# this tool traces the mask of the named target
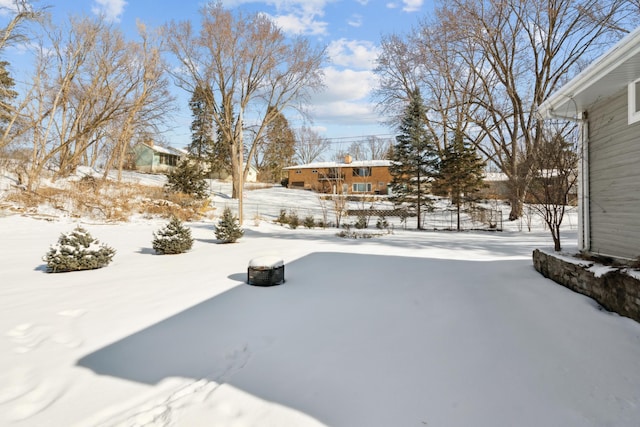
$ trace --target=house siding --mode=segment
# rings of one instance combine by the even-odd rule
[[[333,168],[320,167],[316,168],[308,168],[310,167],[288,169],[289,188],[302,188],[319,192],[326,193],[369,194],[387,194],[388,190],[388,186],[391,181],[391,177],[388,166],[368,166],[344,166]],[[353,176],[353,168],[358,169],[362,167],[370,167],[371,171],[371,176]],[[371,184],[371,190],[355,192],[353,190],[353,184]]]
[[[640,122],[629,125],[627,121],[627,92],[625,88],[614,96],[593,105],[588,112],[589,133],[589,185],[590,191],[588,205],[590,216],[590,252],[618,258],[634,259],[640,256],[640,183]]]

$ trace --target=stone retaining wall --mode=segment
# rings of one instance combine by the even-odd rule
[[[640,322],[640,280],[626,273],[626,269],[601,267],[594,269],[595,262],[576,260],[572,262],[536,249],[533,253],[533,263],[536,270],[546,277],[574,291],[592,298],[606,309]],[[606,270],[601,274],[597,274],[598,270]]]

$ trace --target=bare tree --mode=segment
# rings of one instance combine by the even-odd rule
[[[34,9],[28,0],[13,0],[10,5],[0,5],[0,10],[5,11],[12,16],[8,23],[5,27],[0,29],[0,52],[7,46],[24,42],[28,39],[22,29],[23,23],[30,21],[41,21],[44,15],[44,9]]]
[[[454,0],[441,10],[441,15],[458,33],[457,39],[467,38],[474,44],[474,52],[460,51],[461,56],[480,83],[472,101],[477,107],[469,118],[474,127],[472,135],[479,149],[509,177],[511,211],[509,217],[512,221],[522,216],[522,205],[532,178],[530,165],[543,140],[543,125],[535,113],[538,106],[571,75],[575,73],[591,58],[599,54],[601,45],[620,33],[616,28],[623,25],[628,4],[625,0],[613,0],[606,2],[595,0],[492,0],[487,2],[479,0]],[[584,10],[592,10],[592,16],[584,14]]]
[[[295,161],[300,164],[307,164],[315,161],[322,160],[323,154],[329,150],[330,146],[330,141],[322,136],[310,127],[303,126],[295,131],[296,137],[296,142],[294,158]]]
[[[380,160],[387,159],[392,142],[390,139],[381,138],[376,136],[368,136],[363,144],[367,152],[368,159],[373,160]]]
[[[518,218],[522,213],[522,204],[532,177],[529,165],[542,140],[542,123],[537,120],[535,113],[537,106],[567,79],[629,27],[638,11],[626,0],[603,1],[595,0],[453,0],[441,4],[433,21],[424,21],[406,38],[394,35],[385,38],[377,70],[381,78],[378,94],[382,106],[394,112],[414,86],[422,88],[427,106],[427,123],[439,150],[444,150],[455,131],[462,131],[493,164],[497,165],[509,178],[511,210],[510,219]]]
[[[575,134],[576,126],[563,123],[555,127],[550,135],[545,131],[543,141],[533,156],[532,171],[533,178],[529,193],[535,202],[531,207],[544,221],[549,228],[553,239],[555,251],[561,251],[560,229],[567,206],[570,202],[570,196],[576,187],[578,171],[577,138]]]
[[[0,53],[8,46],[26,42],[28,38],[25,33],[23,25],[28,22],[41,22],[44,18],[44,9],[34,9],[27,0],[13,0],[11,6],[0,6],[0,10],[5,11],[12,17],[6,26],[0,29]],[[3,127],[0,133],[0,149],[7,147],[14,139],[21,134],[20,130],[15,128],[20,127],[20,116],[18,113],[20,107],[16,107],[7,101],[12,100],[14,96],[12,87],[2,84],[0,87],[0,110],[5,113],[6,119]]]
[[[99,20],[71,18],[67,26],[47,28],[46,39],[41,40],[30,88],[25,95],[20,111],[25,139],[30,140],[31,150],[27,185],[31,190],[46,167],[57,165],[56,176],[63,176],[74,172],[79,164],[94,164],[101,155],[108,155],[106,169],[110,169],[115,163],[121,171],[129,144],[134,134],[158,124],[170,105],[166,80],[161,78],[162,66],[159,61],[159,49],[150,47],[143,31],[141,43],[127,42],[121,32]]]
[[[319,89],[322,85],[321,65],[325,59],[325,50],[315,50],[305,39],[286,40],[281,30],[264,14],[234,14],[226,9],[219,3],[206,5],[200,9],[201,20],[199,33],[195,33],[190,22],[170,23],[164,29],[168,47],[181,65],[174,75],[179,86],[190,92],[199,86],[212,88],[209,104],[218,127],[231,146],[233,188],[231,196],[239,200],[239,217],[242,222],[242,187],[249,163],[243,171],[245,119],[256,124],[252,128],[254,137],[250,145],[248,159],[253,158],[258,142],[269,123],[286,108],[296,107],[308,99],[311,90]]]
[[[126,74],[126,103],[120,121],[119,133],[117,132],[116,146],[105,167],[105,174],[107,174],[112,163],[117,160],[118,174],[118,180],[122,179],[122,172],[127,155],[135,135],[157,133],[158,127],[173,109],[174,97],[170,95],[168,82],[164,75],[165,65],[160,55],[160,49],[157,42],[152,39],[143,23],[139,22],[137,24],[140,42],[129,44],[129,50],[132,60],[124,70]]]

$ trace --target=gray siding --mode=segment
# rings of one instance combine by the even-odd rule
[[[590,252],[621,258],[634,259],[640,256],[640,123],[627,124],[627,93],[626,88],[613,97],[596,104],[588,111],[589,131],[589,172],[590,198],[589,203],[590,221]]]

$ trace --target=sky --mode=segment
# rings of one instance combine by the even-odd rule
[[[422,18],[432,11],[432,0],[393,0],[389,1],[359,0],[223,0],[224,7],[269,14],[286,34],[293,36],[303,35],[320,46],[326,46],[331,62],[324,66],[326,89],[312,98],[311,126],[322,135],[338,145],[351,143],[356,138],[370,135],[392,137],[393,130],[382,124],[382,117],[376,113],[371,93],[376,84],[376,78],[373,71],[382,35],[406,32]],[[198,22],[198,10],[203,1],[133,0],[61,0],[51,1],[41,0],[38,5],[51,5],[49,11],[55,20],[60,20],[71,14],[99,15],[119,26],[128,34],[134,35],[136,20],[140,20],[151,27],[158,27],[170,20]],[[171,145],[182,147],[189,143],[190,110],[184,105],[176,118],[177,127],[169,137]],[[187,103],[188,96],[176,90],[182,105]],[[13,0],[0,0],[0,6],[8,7]],[[301,126],[301,122],[292,122],[292,127]]]

